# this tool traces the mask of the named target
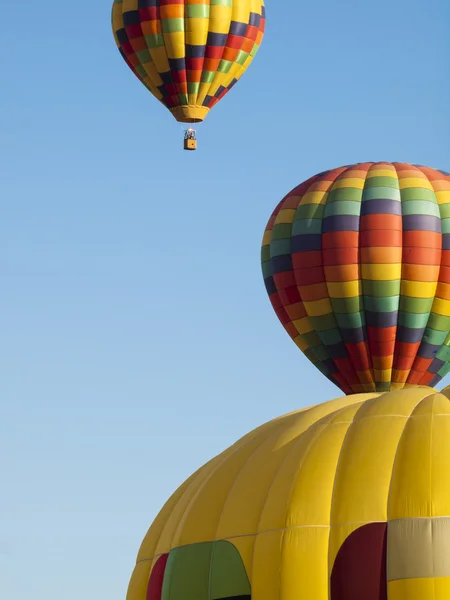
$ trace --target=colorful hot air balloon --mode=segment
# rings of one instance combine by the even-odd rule
[[[126,600],[388,600],[448,600],[450,596],[450,442],[450,388],[439,393],[429,387],[418,387],[381,394],[358,394],[344,397],[276,419],[250,433],[192,475],[169,500],[152,525],[141,546]]]
[[[416,384],[434,386],[450,369],[450,175],[443,171],[402,163],[361,163],[320,173],[295,188],[280,202],[268,223],[262,245],[262,267],[267,291],[276,314],[293,340],[314,364],[346,393],[394,390]]]
[[[257,52],[263,38],[265,23],[265,10],[263,0],[114,0],[112,12],[112,25],[116,43],[126,63],[153,95],[169,109],[177,121],[184,123],[202,122],[210,110],[236,83],[249,66]],[[185,143],[186,149],[195,149],[195,132],[190,128],[185,141],[192,140],[191,144]]]

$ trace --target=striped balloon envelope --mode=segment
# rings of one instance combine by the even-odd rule
[[[332,381],[348,394],[352,393],[393,390],[412,385],[435,385],[450,369],[450,174],[440,170],[403,163],[357,163],[324,172],[309,179],[291,191],[277,206],[268,223],[262,243],[262,266],[265,283],[273,308],[290,336],[307,357]]]
[[[265,9],[263,0],[114,0],[112,11],[112,27],[116,43],[125,62],[151,93],[167,107],[178,122],[193,123],[203,121],[212,107],[227,94],[247,69],[257,52],[263,37],[265,25]]]

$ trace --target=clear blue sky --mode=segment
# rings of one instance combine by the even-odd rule
[[[0,597],[16,600],[123,600],[139,544],[158,510],[176,487],[195,469],[257,425],[283,413],[340,395],[304,358],[281,327],[266,297],[259,264],[260,239],[271,211],[284,194],[307,177],[327,168],[364,160],[408,161],[450,170],[449,0],[381,0],[377,2],[267,0],[267,34],[253,67],[201,126],[198,153],[181,151],[181,128],[126,69],[110,34],[110,1],[78,5],[51,0],[42,2],[7,2],[2,10],[3,84],[0,94],[1,161],[0,172],[1,338],[0,501]]]

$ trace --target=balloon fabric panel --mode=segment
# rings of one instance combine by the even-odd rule
[[[232,598],[259,600],[310,598],[317,600],[407,600],[448,600],[450,589],[450,481],[448,474],[450,467],[450,387],[439,393],[429,387],[415,387],[385,393],[355,394],[295,412],[272,421],[251,432],[196,472],[169,500],[142,542],[126,600],[222,600]]]
[[[127,64],[153,95],[169,109],[177,120],[184,122],[202,121],[213,106],[228,93],[247,69],[257,52],[262,41],[265,25],[265,8],[262,0],[114,0],[112,12],[112,24],[115,40],[121,54]]]
[[[289,335],[315,366],[347,394],[365,391],[386,391],[412,385],[435,385],[450,369],[450,177],[447,172],[401,163],[362,163],[324,172],[308,180],[290,192],[276,208],[267,226],[262,245],[262,265],[266,288],[275,311]]]

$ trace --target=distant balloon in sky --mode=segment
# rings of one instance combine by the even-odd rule
[[[346,393],[395,390],[412,385],[435,385],[450,369],[450,175],[446,172],[409,164],[380,162],[355,164],[320,173],[295,188],[279,203],[268,223],[262,245],[262,268],[267,291],[276,314],[295,343],[320,370]]]
[[[116,43],[126,63],[153,95],[168,108],[177,121],[184,123],[197,123],[204,120],[211,108],[226,95],[247,69],[257,52],[263,37],[265,25],[265,9],[263,0],[115,0],[112,9],[112,25]],[[195,134],[191,128],[185,138],[185,150],[195,150]]]

